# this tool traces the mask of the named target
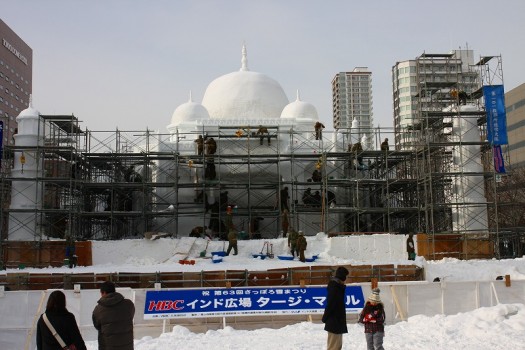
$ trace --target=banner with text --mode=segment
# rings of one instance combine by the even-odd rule
[[[144,314],[144,319],[211,317],[254,315],[305,314],[316,314],[323,313],[326,305],[326,297],[327,291],[326,286],[310,286],[306,287],[292,286],[260,287],[222,288],[183,289],[171,290],[147,291],[146,296]],[[358,313],[364,306],[362,286],[347,286],[345,302],[347,313]]]
[[[483,93],[485,101],[485,105],[487,116],[487,137],[489,142],[493,145],[503,145],[508,144],[508,139],[506,125],[506,115],[503,85],[491,85],[489,86],[483,86]]]

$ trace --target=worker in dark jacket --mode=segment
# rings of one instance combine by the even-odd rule
[[[115,286],[112,282],[106,281],[100,287],[101,298],[98,300],[98,304],[93,311],[92,318],[94,326],[98,331],[98,350],[134,350],[133,325],[133,320],[135,311],[135,307],[132,301],[124,298],[121,294],[115,291]]]
[[[271,138],[269,132],[267,128],[262,126],[263,125],[259,125],[258,131],[256,133],[260,138],[260,145],[263,145],[263,141],[265,136],[267,137],[268,145],[268,147],[271,143]]]
[[[314,126],[315,132],[316,141],[317,140],[321,140],[322,138],[322,129],[326,128],[325,127],[321,122],[317,121]]]
[[[381,143],[380,149],[381,147],[381,151],[388,151],[389,149],[388,138],[384,138],[386,139]]]
[[[229,231],[228,236],[228,242],[229,242],[226,254],[227,257],[229,255],[232,249],[233,249],[234,252],[233,255],[237,255],[238,254],[237,237],[237,232],[235,229],[231,228]]]
[[[52,326],[67,346],[74,344],[78,350],[86,350],[86,346],[78,328],[75,316],[66,309],[66,297],[62,291],[56,290],[51,293],[48,300],[45,313]],[[49,329],[42,316],[41,316],[37,324],[36,344],[38,350],[57,350],[62,349],[58,341]]]
[[[204,140],[202,135],[199,135],[197,139],[194,140],[194,141],[197,145],[197,152],[200,157],[203,153],[204,147]]]
[[[335,275],[329,282],[327,286],[327,293],[326,306],[322,317],[322,321],[325,325],[324,330],[328,332],[327,345],[327,350],[338,350],[342,349],[342,338],[344,333],[348,333],[346,318],[345,293],[346,286],[345,284],[346,278],[349,272],[345,267],[339,266],[336,271]]]
[[[407,239],[406,244],[406,248],[409,260],[415,260],[416,255],[415,250],[413,235],[413,233],[409,233],[409,237]]]
[[[305,262],[306,261],[305,256],[305,251],[307,247],[307,241],[304,235],[303,231],[299,231],[298,234],[296,246],[297,251],[301,262]]]

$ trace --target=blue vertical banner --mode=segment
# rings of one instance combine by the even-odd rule
[[[503,156],[501,146],[498,145],[493,147],[494,167],[496,173],[506,173],[505,169]]]
[[[508,144],[508,141],[506,125],[506,117],[504,93],[503,85],[491,85],[487,86],[483,86],[483,92],[487,117],[487,137],[489,142],[493,145],[504,145]]]
[[[0,121],[0,165],[2,161],[3,151],[3,136],[4,122],[2,121]]]

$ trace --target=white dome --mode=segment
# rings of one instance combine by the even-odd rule
[[[300,118],[305,119],[318,120],[318,114],[316,108],[311,104],[307,102],[301,101],[298,92],[296,101],[289,104],[284,108],[281,114],[281,118]]]
[[[289,101],[279,83],[263,74],[255,72],[245,71],[240,71],[224,75],[216,79],[209,84],[204,95],[202,104],[206,107],[210,114],[210,118],[215,119],[226,119],[247,118],[251,119],[264,118],[278,118],[282,111]]]
[[[189,101],[177,107],[173,113],[171,120],[171,125],[178,125],[182,122],[193,121],[205,119],[209,119],[209,114],[206,108],[202,105],[198,103],[191,101],[191,96]]]
[[[211,119],[242,119],[277,118],[280,116],[283,109],[289,102],[287,97],[279,83],[273,79],[263,74],[255,72],[248,71],[246,55],[246,48],[243,47],[242,67],[239,72],[234,72],[221,76],[210,83],[207,88],[202,103],[208,111]]]

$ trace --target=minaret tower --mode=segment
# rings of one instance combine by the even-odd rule
[[[43,133],[43,125],[41,121],[39,113],[32,105],[32,99],[30,96],[29,107],[21,112],[16,119],[18,124],[18,132],[14,137],[15,141],[14,166],[11,172],[12,180],[11,199],[9,221],[8,240],[15,241],[32,241],[37,237],[41,237],[41,229],[40,220],[37,212],[42,206],[42,186],[38,179],[38,173],[42,173],[43,162],[38,152],[38,147],[43,145],[44,136]]]

